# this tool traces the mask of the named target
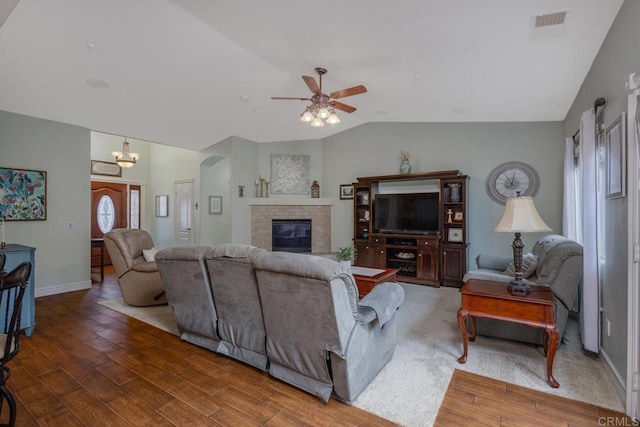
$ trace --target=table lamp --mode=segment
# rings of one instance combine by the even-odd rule
[[[521,293],[527,293],[531,291],[528,282],[523,279],[522,266],[522,257],[524,245],[520,239],[521,233],[542,232],[552,231],[541,218],[536,209],[531,197],[517,195],[519,197],[507,198],[504,213],[499,223],[493,230],[497,232],[515,232],[515,238],[512,245],[513,251],[515,276],[508,286],[509,291]]]

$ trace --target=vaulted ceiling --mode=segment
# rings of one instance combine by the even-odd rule
[[[98,131],[197,150],[202,149],[233,135],[260,142],[321,138],[367,122],[449,122],[562,121],[569,109],[621,5],[624,0],[400,0],[392,1],[350,0],[298,1],[282,0],[7,0],[0,10],[0,109],[82,126]],[[312,95],[300,75],[314,76],[314,66],[329,69],[323,80],[324,93],[363,84],[369,92],[340,100],[358,109],[352,114],[337,112],[342,121],[337,125],[314,130],[298,119],[308,102],[270,100],[271,96],[307,97]],[[560,12],[567,12],[563,24],[536,27],[536,17]]]

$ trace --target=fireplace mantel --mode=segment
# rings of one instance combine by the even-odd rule
[[[285,206],[330,206],[335,205],[336,200],[329,198],[319,198],[297,197],[266,197],[264,198],[248,198],[246,202],[250,205]]]

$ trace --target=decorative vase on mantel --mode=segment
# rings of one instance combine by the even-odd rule
[[[399,169],[401,174],[410,174],[412,169],[411,165],[408,159],[404,159],[401,163]]]
[[[320,196],[320,186],[317,180],[314,180],[312,185],[311,188],[311,197],[314,198],[319,198]]]

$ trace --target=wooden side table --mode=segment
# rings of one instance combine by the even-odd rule
[[[476,336],[475,323],[475,318],[479,317],[496,319],[524,324],[532,327],[544,329],[544,351],[547,358],[547,380],[551,387],[555,388],[559,387],[559,383],[554,379],[552,372],[554,358],[559,341],[559,334],[555,320],[554,296],[550,288],[537,285],[531,285],[531,292],[525,295],[510,292],[507,288],[508,283],[473,279],[467,282],[461,289],[461,307],[457,315],[461,335],[463,343],[463,355],[458,358],[458,363],[466,363],[468,351],[468,340],[474,341]],[[471,335],[467,335],[467,317],[471,319]]]
[[[378,270],[384,270],[384,271],[373,276],[361,275],[354,273],[353,274],[359,293],[359,298],[362,298],[366,295],[378,284],[385,282],[395,282],[397,281],[396,277],[397,269],[387,268]],[[355,268],[354,271],[358,271]]]
[[[105,247],[104,242],[104,238],[91,238],[91,248],[98,248],[100,253],[100,272],[101,282],[105,281],[104,280],[104,266],[105,260],[104,253]]]

